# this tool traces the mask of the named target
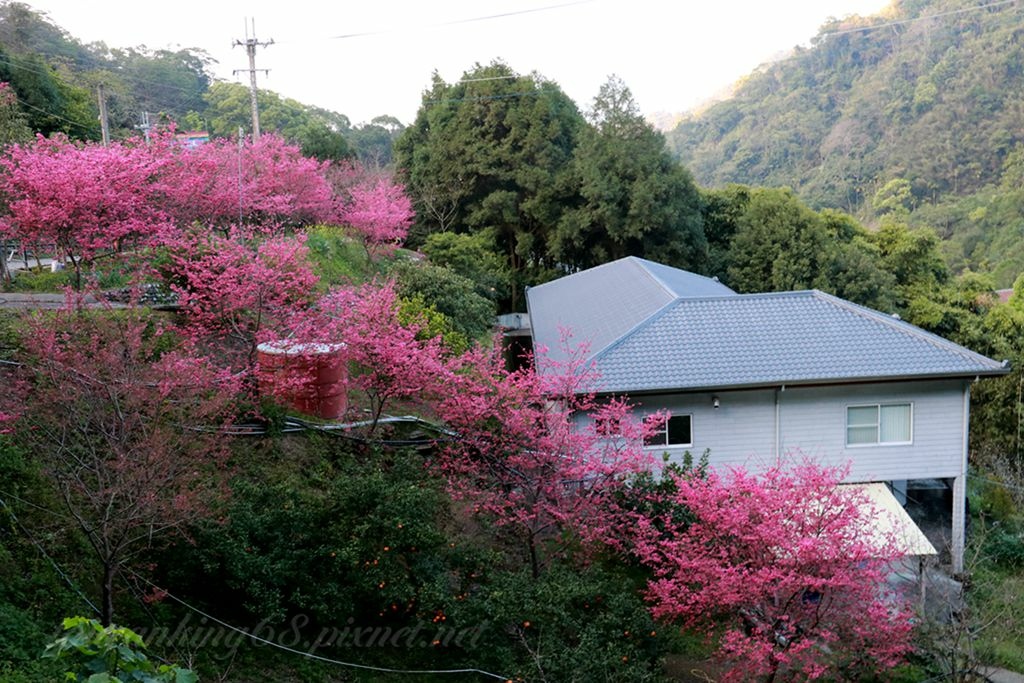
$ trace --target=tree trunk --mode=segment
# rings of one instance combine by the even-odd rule
[[[534,535],[528,532],[528,538],[527,538],[530,560],[532,575],[533,579],[539,579],[540,575],[540,564]]]
[[[115,565],[112,561],[104,564],[103,569],[103,579],[101,589],[101,622],[103,626],[108,626],[112,624],[114,611],[113,602],[113,582],[116,569]]]
[[[74,288],[77,292],[82,290],[81,265],[80,261],[81,260],[70,254],[68,255],[71,260],[75,271]]]
[[[11,278],[7,261],[7,243],[0,243],[0,283],[8,286],[11,282]]]

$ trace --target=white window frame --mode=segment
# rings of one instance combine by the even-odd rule
[[[694,422],[692,413],[683,413],[679,414],[672,414],[665,422],[661,429],[657,434],[664,434],[665,444],[646,444],[643,446],[647,449],[689,448],[693,446],[694,440]],[[687,417],[689,424],[690,442],[677,444],[673,443],[668,443],[669,437],[669,419]]]
[[[849,404],[845,405],[845,444],[847,448],[868,448],[912,445],[914,441],[914,403],[910,401],[892,401],[890,402],[882,402]],[[906,441],[881,441],[881,408],[893,406],[907,406],[909,410],[910,439]],[[850,425],[849,420],[851,408],[870,408],[875,407],[878,412],[878,421],[875,426],[876,430],[876,441],[868,443],[851,444],[849,438]]]

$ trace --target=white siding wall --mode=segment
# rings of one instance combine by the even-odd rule
[[[956,477],[961,474],[963,439],[963,380],[938,380],[907,383],[888,383],[823,387],[789,387],[778,393],[781,452],[784,458],[807,457],[822,464],[835,465],[851,464],[850,481],[887,481],[903,479]],[[719,467],[738,465],[757,470],[775,464],[775,390],[748,390],[636,398],[639,413],[665,409],[677,414],[693,414],[693,447],[665,449],[675,458],[681,458],[684,450],[690,450],[696,458],[709,448],[711,464]],[[910,402],[913,406],[913,442],[908,445],[846,446],[846,407],[850,405]],[[712,408],[712,396],[719,396],[720,408]]]

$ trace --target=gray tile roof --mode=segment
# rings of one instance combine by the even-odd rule
[[[716,280],[634,257],[628,257],[527,289],[527,300],[535,347],[547,349],[551,358],[563,357],[560,335],[561,327],[573,332],[573,344],[588,343],[591,353],[599,352],[678,298],[734,295],[733,291]]]
[[[595,356],[601,390],[615,393],[788,384],[1004,374],[1004,365],[894,318],[817,291],[793,292],[676,300]]]

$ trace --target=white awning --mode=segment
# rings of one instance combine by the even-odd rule
[[[842,487],[853,489],[865,496],[868,504],[878,512],[874,519],[874,524],[871,531],[881,543],[891,535],[895,534],[901,551],[907,555],[920,556],[937,554],[936,549],[896,499],[884,483],[865,483],[863,484],[846,484]]]

